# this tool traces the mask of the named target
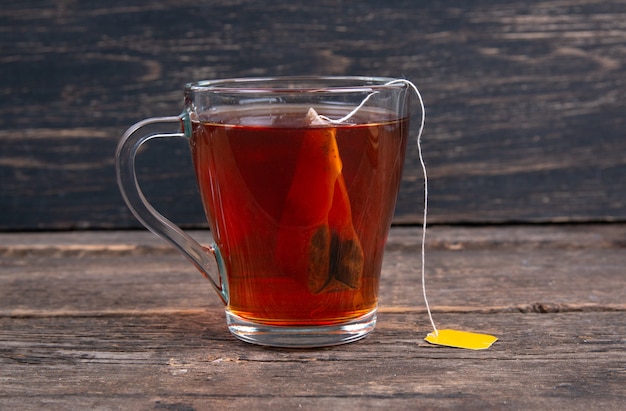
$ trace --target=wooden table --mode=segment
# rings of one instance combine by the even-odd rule
[[[479,331],[496,334],[500,339],[487,351],[470,351],[429,345],[422,338],[431,330],[421,296],[419,277],[419,229],[394,227],[388,244],[382,276],[379,323],[374,333],[360,342],[331,348],[294,350],[265,348],[237,341],[226,330],[222,306],[207,283],[181,255],[147,231],[130,231],[0,234],[0,409],[143,409],[184,410],[207,409],[581,409],[617,410],[626,406],[626,290],[624,286],[626,261],[626,226],[620,224],[465,227],[436,226],[429,230],[427,245],[427,286],[437,326]],[[197,230],[191,234],[202,241],[209,241],[209,233]]]

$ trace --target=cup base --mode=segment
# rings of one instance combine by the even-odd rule
[[[273,326],[252,322],[226,310],[227,324],[230,332],[240,340],[258,345],[287,348],[311,348],[338,345],[353,342],[363,338],[374,330],[377,317],[375,308],[367,314],[344,323],[325,326],[311,326],[297,327]]]

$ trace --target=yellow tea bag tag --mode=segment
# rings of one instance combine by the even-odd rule
[[[488,349],[497,339],[497,337],[485,334],[445,329],[447,330],[440,330],[428,334],[425,340],[431,344],[447,346],[457,348],[476,350],[481,350]]]

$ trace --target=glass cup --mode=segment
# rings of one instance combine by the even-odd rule
[[[379,285],[383,254],[399,190],[409,129],[410,91],[407,82],[386,78],[354,77],[285,77],[215,80],[186,84],[184,95],[184,110],[180,116],[145,119],[128,129],[117,146],[116,161],[119,187],[128,206],[139,221],[180,250],[210,281],[225,305],[227,326],[232,334],[247,342],[280,347],[311,347],[333,345],[355,341],[369,334],[375,327]],[[155,210],[146,200],[139,187],[135,170],[135,156],[140,146],[151,138],[174,137],[188,139],[200,193],[214,243],[207,247],[202,246]],[[179,122],[182,130],[178,133],[142,135],[139,131],[150,123]]]

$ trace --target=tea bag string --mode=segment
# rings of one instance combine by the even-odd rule
[[[418,89],[411,81],[404,79],[398,79],[386,83],[384,85],[405,84],[413,90],[418,99],[422,114],[418,134],[416,139],[419,159],[423,174],[424,180],[424,195],[423,218],[422,228],[421,251],[421,280],[423,296],[429,319],[435,336],[439,335],[434,321],[426,294],[425,275],[425,251],[428,205],[428,180],[426,166],[423,157],[421,142],[422,133],[424,128],[425,120],[425,108],[421,94]],[[322,115],[318,116],[325,121],[336,124],[345,122],[357,113],[373,95],[379,93],[375,91],[366,96],[356,108],[342,118],[334,120]]]
[[[426,292],[425,275],[425,254],[426,234],[427,224],[428,202],[428,180],[426,167],[422,151],[421,139],[425,121],[425,108],[421,94],[416,86],[411,81],[403,79],[397,79],[386,84],[392,84],[403,83],[411,87],[418,99],[422,113],[418,134],[416,138],[419,159],[423,174],[424,180],[423,218],[422,229],[421,252],[421,278],[423,297],[431,325],[435,336],[438,336],[438,331],[434,322],[431,311]]]

